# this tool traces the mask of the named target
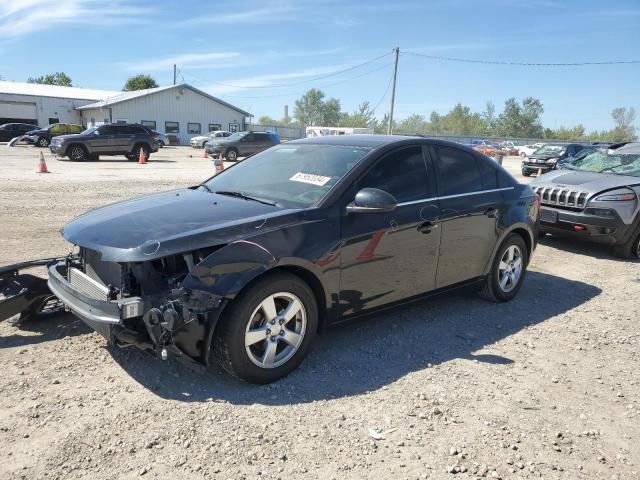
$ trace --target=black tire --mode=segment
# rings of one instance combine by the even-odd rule
[[[229,374],[251,383],[264,384],[281,379],[297,368],[306,356],[313,342],[318,327],[318,309],[313,292],[303,280],[293,274],[285,273],[276,273],[267,276],[251,284],[236,297],[226,310],[214,334],[211,351],[211,363],[220,365]],[[247,349],[265,347],[265,355],[270,341],[277,337],[277,343],[283,345],[280,355],[289,344],[281,341],[279,336],[269,337],[270,333],[267,329],[265,341],[259,341],[250,347],[245,347],[245,334],[250,322],[260,314],[259,307],[266,298],[281,292],[293,294],[302,304],[306,313],[306,324],[300,345],[283,364],[270,368],[260,367],[252,361]],[[262,327],[270,327],[263,321]]]
[[[43,137],[40,137],[37,142],[37,146],[45,148],[49,146],[50,142],[47,138]]]
[[[232,148],[227,150],[225,156],[227,160],[233,162],[237,161],[238,157],[238,151],[234,148]]]
[[[522,170],[522,175],[526,177],[532,176],[530,175],[532,174],[528,171]]]
[[[631,237],[624,243],[617,245],[613,246],[613,251],[614,255],[620,258],[627,259],[635,260],[640,259],[640,225],[635,231]]]
[[[136,144],[133,149],[132,152],[125,154],[126,158],[130,161],[138,161],[139,159],[140,150],[142,147],[144,154],[146,161],[149,161],[150,155],[150,151],[149,147],[143,144]]]
[[[481,297],[491,302],[500,303],[512,300],[517,294],[523,283],[525,278],[529,255],[525,242],[520,235],[511,233],[507,236],[498,249],[494,258],[491,269],[485,280],[480,292]],[[515,285],[507,291],[500,285],[500,264],[508,249],[513,246],[517,247],[521,254],[521,258],[522,265],[521,272]]]
[[[68,158],[72,161],[84,161],[88,159],[88,153],[86,149],[83,145],[76,144],[68,147],[67,152]]]

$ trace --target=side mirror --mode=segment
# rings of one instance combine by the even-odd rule
[[[346,206],[347,213],[381,213],[393,211],[397,206],[397,201],[392,195],[385,191],[374,188],[364,188],[357,193],[353,202]]]

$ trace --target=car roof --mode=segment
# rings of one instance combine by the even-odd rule
[[[386,135],[364,134],[356,134],[354,135],[333,135],[317,137],[313,137],[294,140],[287,142],[296,144],[300,143],[315,144],[331,145],[355,147],[378,147],[412,139],[413,140],[422,139],[422,137],[399,135]]]

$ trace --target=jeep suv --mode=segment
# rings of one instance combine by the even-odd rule
[[[132,124],[107,124],[97,127],[93,127],[75,135],[64,135],[53,138],[50,147],[51,152],[60,157],[66,156],[73,161],[83,161],[88,159],[97,160],[100,155],[124,155],[128,160],[133,161],[139,158],[141,148],[145,156],[148,160],[150,153],[158,151],[158,142],[153,138],[150,130],[142,125]]]
[[[280,143],[280,138],[276,133],[270,132],[239,132],[225,138],[209,140],[205,145],[206,152],[214,158],[223,157],[230,161],[235,161],[240,157],[244,157],[255,154]]]
[[[48,147],[50,144],[53,138],[61,135],[72,134],[79,134],[84,130],[82,126],[76,124],[54,123],[42,129],[36,129],[26,132],[25,137],[26,142],[41,147]]]
[[[616,255],[627,259],[640,259],[640,142],[599,147],[583,157],[575,160],[564,168],[547,174],[533,181],[530,185],[541,198],[540,225],[540,232],[577,237],[612,246]]]

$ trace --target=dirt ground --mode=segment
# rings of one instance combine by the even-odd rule
[[[290,377],[269,386],[252,386],[175,361],[163,362],[134,350],[107,347],[103,339],[70,314],[17,328],[14,319],[0,324],[0,479],[214,478],[219,479],[447,479],[451,478],[640,479],[640,405],[639,332],[640,264],[614,259],[607,248],[547,237],[535,252],[523,289],[513,302],[497,305],[484,302],[469,291],[448,295],[322,334],[309,357]],[[66,221],[89,208],[132,196],[192,184],[214,174],[212,162],[186,146],[163,149],[146,167],[117,157],[79,164],[46,158],[51,174],[35,174],[40,149],[0,145],[0,264],[63,254],[70,250],[57,231]],[[517,174],[520,160],[507,157],[504,165]]]

